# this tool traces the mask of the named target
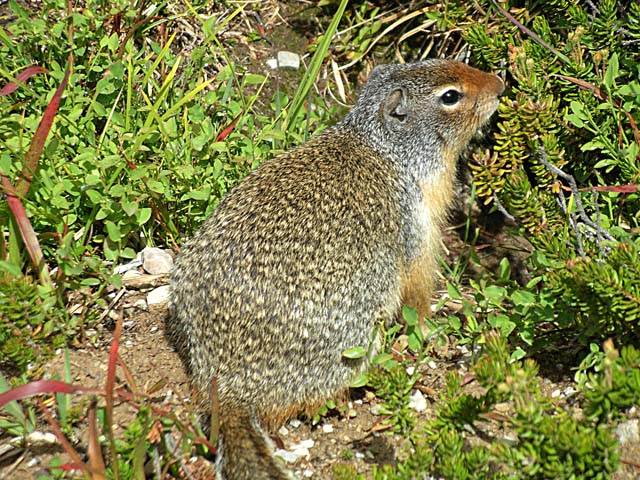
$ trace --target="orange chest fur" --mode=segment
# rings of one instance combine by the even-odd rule
[[[416,308],[420,317],[429,316],[433,286],[437,267],[437,254],[440,248],[441,240],[441,229],[446,220],[447,211],[453,197],[455,173],[455,168],[445,168],[441,173],[428,181],[424,181],[419,184],[422,196],[414,211],[419,239],[418,255],[405,265],[401,273],[402,303]]]

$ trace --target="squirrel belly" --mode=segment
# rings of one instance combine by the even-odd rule
[[[301,411],[311,413],[329,399],[346,392],[353,377],[368,368],[370,357],[347,359],[342,352],[357,346],[367,348],[372,356],[379,350],[375,329],[396,319],[403,303],[417,307],[420,314],[428,314],[441,230],[453,193],[457,158],[495,110],[504,85],[498,77],[453,61],[434,60],[413,64],[380,66],[375,69],[346,119],[300,146],[260,165],[232,190],[179,253],[171,279],[171,314],[167,321],[167,331],[186,366],[204,413],[207,409],[212,378],[217,377],[221,441],[218,459],[219,475],[226,480],[290,478],[273,454],[267,431]]]

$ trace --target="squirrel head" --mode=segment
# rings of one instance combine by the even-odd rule
[[[481,71],[459,62],[446,60],[429,60],[420,63],[378,66],[373,70],[354,107],[345,120],[361,131],[364,137],[375,143],[375,148],[383,150],[400,162],[412,162],[414,169],[422,164],[425,174],[438,168],[443,159],[455,161],[471,139],[488,120],[498,106],[498,99],[504,90],[504,84],[498,76]]]

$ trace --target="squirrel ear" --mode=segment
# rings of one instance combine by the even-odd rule
[[[403,123],[409,115],[409,108],[407,98],[407,93],[405,89],[401,87],[399,87],[390,92],[384,100],[383,111],[385,121],[398,122]]]

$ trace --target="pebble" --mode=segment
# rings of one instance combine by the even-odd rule
[[[292,419],[289,421],[289,425],[293,428],[297,428],[296,429],[300,427],[302,423],[299,419]]]
[[[420,390],[415,390],[413,394],[410,397],[408,407],[418,412],[424,412],[427,408],[427,402],[424,396]]]
[[[313,447],[315,442],[311,439],[307,439],[309,440],[304,440],[297,444],[292,445],[289,450],[280,449],[276,450],[275,455],[280,457],[287,463],[293,464],[302,458],[306,458],[310,456],[309,448]]]
[[[621,445],[624,445],[628,443],[635,443],[640,442],[640,420],[636,419],[632,419],[621,423],[617,425],[616,430],[616,434]]]
[[[125,264],[116,266],[114,269],[114,273],[117,274],[125,274],[131,271],[133,271],[142,265],[142,261],[138,258],[137,258]]]
[[[154,247],[147,247],[140,252],[140,256],[144,270],[150,274],[165,274],[169,273],[174,263],[173,258],[166,250]]]
[[[561,394],[560,390],[558,389],[552,391],[551,396],[553,398],[559,398]]]
[[[299,69],[300,65],[300,56],[294,52],[284,51],[279,51],[277,54],[277,59],[273,58],[267,60],[266,63],[268,67],[272,69],[283,68],[288,68]]]
[[[274,452],[274,456],[280,457],[283,461],[287,463],[292,464],[296,462],[301,458],[305,456],[300,454],[298,451],[294,452],[282,449],[279,449]],[[309,453],[307,449],[307,455]]]
[[[376,404],[372,406],[370,411],[372,415],[380,415],[383,407],[379,404]]]
[[[298,445],[297,443],[297,445],[303,448],[311,448],[313,447],[315,443],[313,439],[309,439],[301,441]]]
[[[138,299],[133,303],[133,307],[137,308],[141,310],[145,311],[149,308],[148,307],[146,300],[142,299]]]
[[[56,436],[52,433],[46,432],[34,431],[23,437],[17,437],[10,440],[9,443],[13,446],[19,446],[26,445],[32,448],[42,448],[49,447],[56,444],[57,440]]]
[[[127,270],[122,276],[122,281],[125,283],[131,280],[139,278],[143,276],[144,276],[144,274],[136,270]]]
[[[365,455],[361,452],[355,452],[354,457],[360,459],[364,459],[365,457]]]
[[[322,431],[325,433],[331,433],[335,430],[334,429],[333,425],[329,424],[323,424],[322,427]]]
[[[282,436],[287,436],[289,433],[288,429],[284,426],[283,426],[278,430],[278,434]]]
[[[307,469],[303,471],[302,476],[305,478],[311,478],[313,476],[314,472],[311,470]]]
[[[406,371],[409,376],[412,376],[415,372],[415,368],[414,366],[410,366],[406,368]]]
[[[165,303],[169,300],[170,290],[170,285],[164,285],[151,290],[147,295],[147,305],[157,305]]]
[[[430,369],[435,370],[438,368],[438,367],[435,361],[432,360],[427,363]]]

